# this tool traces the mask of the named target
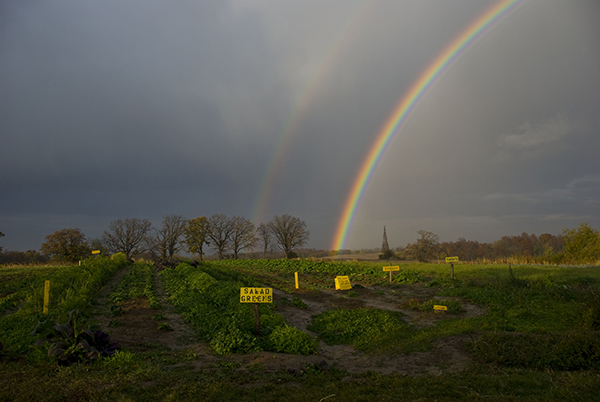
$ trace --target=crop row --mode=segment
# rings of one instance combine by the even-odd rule
[[[287,324],[281,315],[277,314],[270,303],[259,304],[260,334],[254,333],[255,324],[252,304],[240,302],[240,287],[261,287],[252,278],[241,273],[204,264],[194,267],[183,262],[175,268],[161,271],[170,302],[176,307],[186,323],[192,327],[199,338],[209,342],[217,354],[242,353],[266,350],[289,353],[306,354],[316,352],[317,342],[307,334]]]
[[[107,282],[116,271],[128,263],[123,255],[115,255],[113,259],[106,257],[98,257],[85,260],[81,266],[77,265],[50,270],[41,270],[36,274],[29,275],[20,287],[0,300],[0,305],[4,305],[5,314],[0,317],[0,340],[4,345],[4,350],[13,353],[20,353],[27,352],[32,344],[39,338],[39,334],[49,330],[54,323],[66,320],[68,313],[76,309],[86,313],[91,309],[91,302],[98,289]],[[50,281],[49,302],[48,314],[43,314],[44,290],[44,284],[46,280]],[[15,281],[11,286],[17,286]]]

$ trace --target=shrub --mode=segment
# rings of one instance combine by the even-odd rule
[[[271,345],[270,349],[276,352],[305,355],[315,353],[318,349],[318,342],[308,334],[297,329],[297,328],[285,325],[276,327],[269,336],[269,341]]]
[[[210,344],[217,354],[224,355],[232,353],[246,353],[260,351],[256,338],[248,333],[241,330],[233,324],[230,325],[222,329],[216,333]]]

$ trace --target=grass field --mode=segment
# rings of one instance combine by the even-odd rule
[[[125,401],[217,400],[262,401],[484,400],[503,401],[597,400],[600,390],[600,268],[455,264],[455,280],[449,279],[449,266],[442,264],[402,263],[391,284],[381,262],[352,262],[267,260],[210,262],[195,267],[185,264],[158,272],[150,264],[131,264],[118,259],[87,260],[82,266],[0,268],[0,401],[120,400]],[[81,319],[73,328],[105,331],[123,348],[112,356],[86,358],[75,342],[63,351],[82,362],[59,366],[55,357],[48,357],[49,343],[35,346],[36,341],[53,331],[53,323],[65,323],[72,309],[79,310]],[[261,335],[254,333],[253,304],[239,303],[239,287],[273,287],[274,303],[260,305]],[[50,314],[42,314],[44,280],[51,280]],[[335,291],[333,278],[346,274],[353,284],[352,290]],[[433,305],[447,306],[447,312],[434,312]],[[300,288],[295,287],[294,272],[299,272]]]

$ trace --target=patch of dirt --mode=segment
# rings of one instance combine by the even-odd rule
[[[283,366],[296,369],[325,360],[330,366],[334,364],[352,373],[375,371],[384,374],[398,373],[403,375],[440,374],[447,372],[458,372],[467,367],[471,358],[464,345],[465,341],[471,338],[463,336],[453,336],[435,342],[431,351],[425,352],[417,352],[392,356],[383,355],[379,356],[367,355],[347,345],[330,345],[320,342],[321,352],[314,356],[296,356],[268,353],[257,354],[255,358],[250,364],[259,363],[269,369]],[[306,329],[313,317],[333,308],[374,308],[401,312],[406,316],[409,323],[418,327],[432,325],[443,319],[452,318],[458,315],[428,313],[400,308],[405,301],[416,297],[424,301],[435,297],[435,289],[415,285],[411,286],[406,285],[392,289],[377,287],[353,288],[354,293],[324,290],[319,293],[298,294],[288,295],[274,288],[275,299],[299,297],[309,308],[303,309],[284,303],[278,304],[277,311],[292,325],[314,336],[318,335]],[[476,316],[486,313],[484,308],[470,304],[465,300],[460,301],[466,311],[457,316],[464,318]]]
[[[184,322],[167,299],[159,276],[157,276],[156,289],[162,309],[150,309],[146,298],[123,302],[123,314],[114,318],[109,315],[108,296],[112,290],[108,289],[99,307],[103,329],[111,334],[111,338],[123,347],[136,351],[154,350],[161,348],[176,351],[185,349],[197,355],[196,359],[177,364],[199,370],[214,369],[221,367],[235,367],[239,370],[253,370],[258,368],[268,371],[291,370],[295,373],[300,373],[309,365],[321,364],[324,360],[329,367],[335,366],[353,373],[372,371],[384,374],[419,375],[430,373],[435,374],[460,372],[470,364],[471,358],[464,345],[470,338],[466,336],[454,336],[436,341],[430,351],[396,355],[368,355],[346,345],[330,345],[320,342],[320,352],[315,355],[304,356],[267,352],[239,355],[217,356],[206,343],[198,341],[193,332]],[[402,312],[406,317],[407,322],[418,327],[424,327],[458,315],[428,313],[400,308],[402,304],[413,298],[425,301],[434,298],[436,289],[417,285],[405,285],[392,288],[378,286],[368,287],[356,287],[351,291],[322,290],[318,292],[311,292],[301,289],[290,295],[274,288],[275,308],[289,324],[314,336],[318,335],[308,330],[312,317],[332,309],[374,308]],[[466,311],[457,316],[464,318],[485,314],[484,308],[470,304],[465,300],[460,301]],[[306,304],[307,308],[300,308],[289,304],[295,296]],[[174,331],[159,330],[158,325],[163,322],[168,324]],[[111,320],[119,320],[123,326],[107,327]],[[152,318],[157,314],[162,314],[164,321],[158,321]],[[119,283],[120,277],[113,279],[114,287]]]

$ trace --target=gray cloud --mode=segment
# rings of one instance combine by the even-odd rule
[[[308,221],[312,247],[329,248],[345,200],[367,152],[400,99],[436,56],[495,1],[461,0],[450,2],[312,0],[299,2],[271,0],[191,1],[117,1],[87,2],[64,0],[53,2],[6,1],[0,4],[0,228],[7,236],[0,241],[5,249],[38,249],[45,235],[64,227],[79,227],[90,237],[99,236],[112,219],[134,216],[159,222],[163,215],[177,213],[190,217],[220,213],[249,216],[274,153],[282,152],[266,208],[267,215],[290,213]],[[530,0],[490,30],[458,59],[423,97],[386,151],[366,190],[347,244],[349,248],[378,247],[384,224],[393,246],[414,241],[418,229],[436,230],[446,241],[462,236],[482,241],[522,231],[555,233],[584,219],[600,226],[597,188],[600,121],[596,108],[600,101],[600,9],[595,1],[570,2]],[[294,122],[287,149],[277,148],[290,123]]]

